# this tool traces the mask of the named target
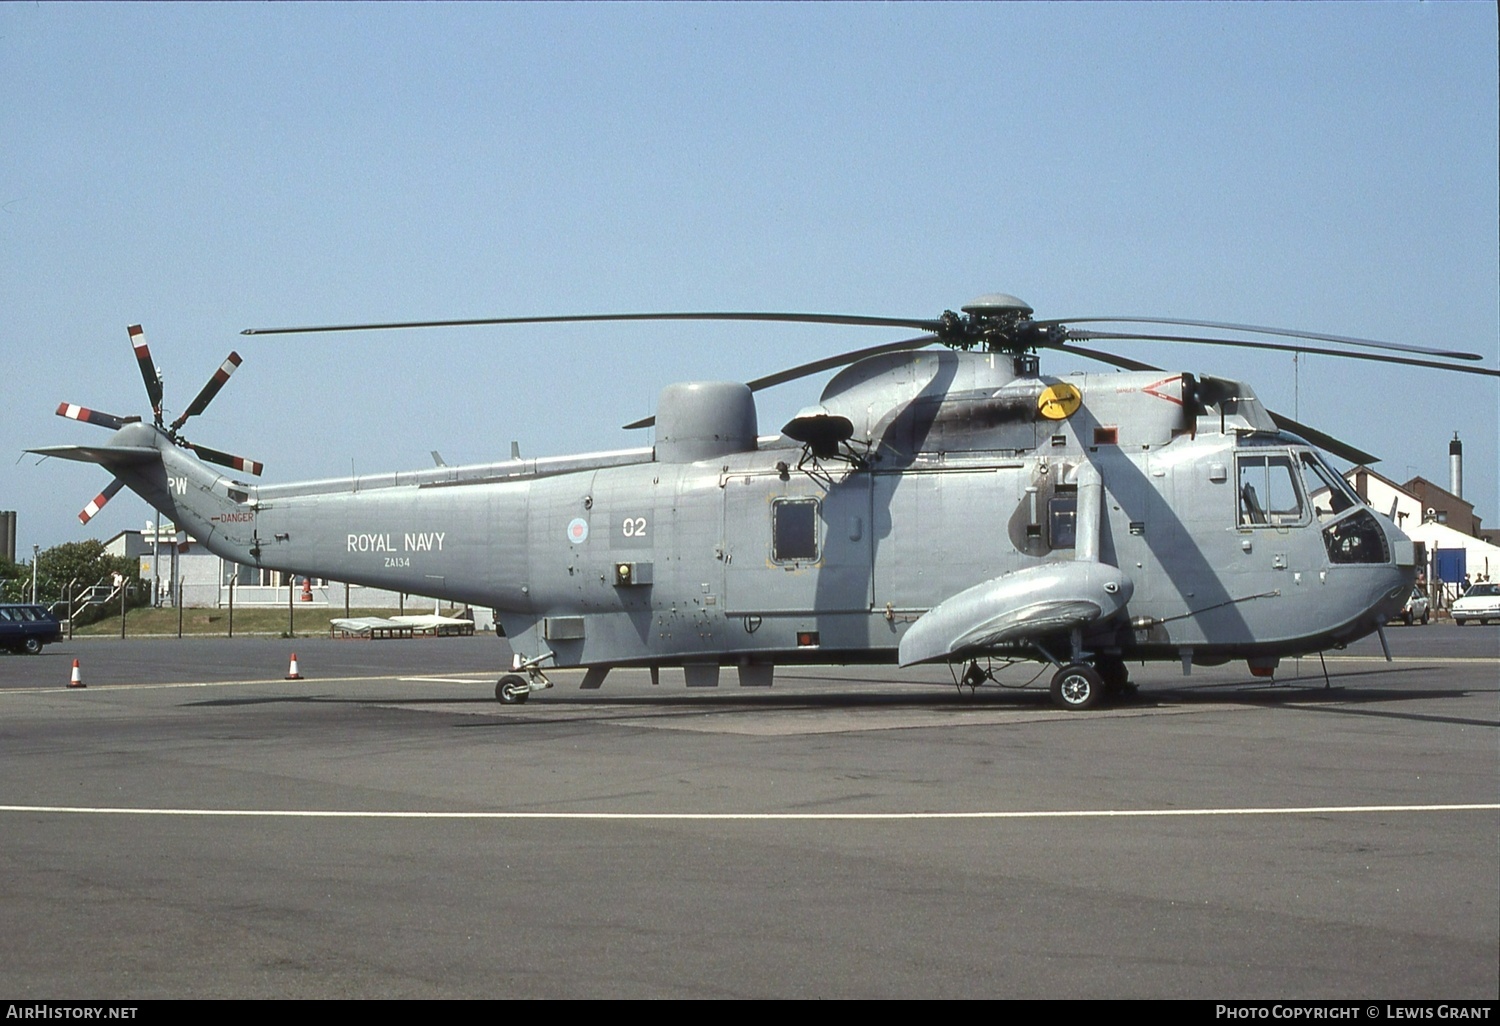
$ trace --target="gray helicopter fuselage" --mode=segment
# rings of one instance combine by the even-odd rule
[[[1087,624],[1072,642],[1127,658],[1214,662],[1234,657],[1267,660],[1342,644],[1376,630],[1399,606],[1414,577],[1412,544],[1385,518],[1358,501],[1306,443],[1275,430],[1251,391],[1239,383],[1152,372],[1018,377],[1003,356],[943,352],[894,354],[848,367],[780,436],[756,437],[753,401],[742,385],[684,385],[662,399],[656,447],[272,486],[251,486],[206,467],[144,423],[121,428],[111,446],[159,449],[160,459],[110,467],[212,551],[237,562],[492,607],[518,655],[553,666],[682,665],[712,677],[720,665],[739,665],[744,683],[767,683],[774,664],[921,661],[994,653],[1033,657],[1067,646],[1070,632],[1037,612],[1033,627],[996,624],[903,660],[901,640],[919,619],[940,607],[961,627],[970,607],[1019,606],[1034,591],[1065,605],[1108,601],[1080,564],[1105,568],[1116,603]]]

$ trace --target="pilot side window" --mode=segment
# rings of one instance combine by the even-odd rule
[[[818,499],[776,499],[772,506],[772,553],[774,562],[816,562],[818,558]]]
[[[1301,523],[1304,518],[1303,507],[1296,479],[1297,475],[1290,458],[1284,455],[1242,455],[1238,457],[1239,481],[1239,522],[1241,526],[1286,525]]]

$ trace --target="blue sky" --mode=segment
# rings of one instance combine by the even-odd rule
[[[659,388],[676,379],[742,379],[909,332],[763,325],[619,325],[464,329],[326,337],[240,338],[240,328],[289,324],[644,310],[759,309],[932,316],[988,291],[1017,293],[1045,317],[1139,314],[1246,322],[1479,351],[1496,367],[1500,322],[1500,89],[1493,3],[1315,4],[762,4],[0,5],[0,427],[12,450],[0,469],[0,508],[19,510],[18,547],[108,536],[146,521],[145,503],[124,493],[86,528],[74,515],[109,479],[97,468],[19,456],[25,446],[104,440],[104,432],[52,416],[61,400],[123,414],[149,412],[124,329],[141,321],[165,378],[168,410],[181,410],[231,348],[246,362],[189,437],[264,461],[271,482],[428,465],[434,448],[451,464],[505,458],[514,439],[529,456],[647,444],[619,425],[651,411]],[[1466,443],[1466,492],[1488,524],[1499,524],[1496,381],[1330,359],[1202,348],[1137,344],[1127,354],[1162,366],[1247,379],[1270,406],[1382,455],[1386,476],[1447,481],[1447,441],[1457,429]],[[817,396],[820,379],[761,393],[760,428],[770,432]],[[1075,358],[1049,359],[1044,370],[1100,369]]]

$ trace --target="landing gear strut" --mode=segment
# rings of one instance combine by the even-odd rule
[[[1128,669],[1123,659],[1117,656],[1101,655],[1095,658],[1094,665],[1104,682],[1106,694],[1111,697],[1120,697],[1133,695],[1138,687],[1130,681]]]

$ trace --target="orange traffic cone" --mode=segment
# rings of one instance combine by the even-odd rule
[[[293,653],[290,659],[289,670],[285,678],[287,680],[301,680],[305,678],[299,673],[297,655]]]
[[[83,688],[87,686],[82,682],[79,661],[76,657],[73,661],[71,677],[68,688]]]

